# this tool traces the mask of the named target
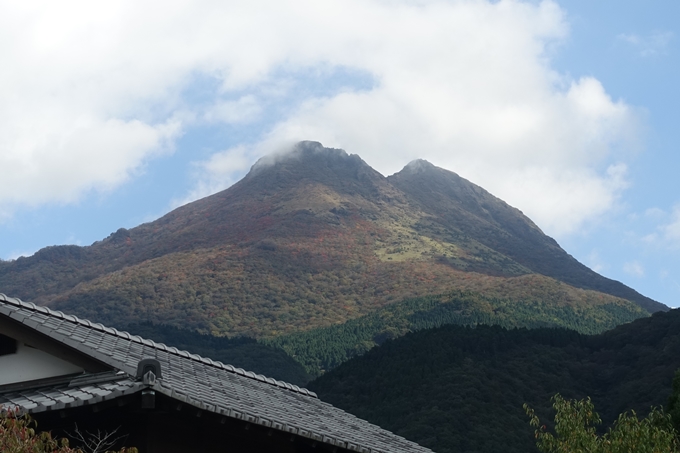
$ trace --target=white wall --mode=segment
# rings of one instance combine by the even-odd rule
[[[40,350],[25,345],[25,344],[18,342],[17,353],[0,356],[0,385],[45,378],[65,375],[82,372],[83,369]]]

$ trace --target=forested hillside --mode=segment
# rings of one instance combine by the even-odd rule
[[[516,277],[515,290],[507,285],[502,288],[487,288],[485,292],[456,291],[441,295],[409,299],[391,304],[373,313],[339,325],[260,340],[266,344],[283,349],[305,367],[311,375],[316,376],[332,369],[351,358],[362,354],[389,339],[393,339],[410,332],[451,324],[460,325],[497,325],[509,328],[565,327],[583,333],[599,333],[644,316],[645,312],[639,307],[623,299],[605,298],[598,292],[570,289],[580,294],[567,297],[569,286],[541,276]],[[524,285],[543,289],[534,293],[529,297],[522,297],[525,292],[518,289]],[[543,280],[540,285],[530,280]]]
[[[474,328],[451,325],[412,333],[383,345],[345,363],[308,384],[324,400],[441,453],[452,452],[535,452],[533,433],[522,407],[524,402],[537,409],[541,419],[550,420],[550,398],[557,392],[568,398],[591,398],[607,426],[620,413],[632,409],[643,415],[654,405],[664,405],[670,393],[673,374],[680,366],[680,309],[635,321],[599,335],[589,336],[565,329],[507,330],[499,326]]]

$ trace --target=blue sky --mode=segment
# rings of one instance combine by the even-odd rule
[[[677,173],[680,114],[679,2],[672,1],[461,1],[413,0],[178,1],[156,2],[3,2],[0,6],[0,169],[0,258],[13,259],[53,244],[89,245],[118,229],[153,220],[179,205],[228,187],[243,176],[258,157],[283,149],[295,140],[308,139],[355,153],[385,175],[396,172],[412,159],[422,158],[462,175],[522,210],[575,257],[592,268],[670,306],[680,306],[680,184]]]

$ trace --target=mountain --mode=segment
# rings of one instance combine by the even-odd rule
[[[597,305],[618,306],[637,316],[668,308],[594,272],[577,262],[521,213],[465,179],[423,161],[414,161],[389,179],[376,172],[359,157],[312,142],[300,142],[289,153],[261,158],[243,179],[226,190],[181,207],[155,221],[128,230],[122,229],[88,247],[58,246],[44,248],[31,257],[0,263],[0,288],[3,292],[97,321],[120,326],[142,321],[172,325],[218,335],[274,336],[334,325],[368,314],[384,306],[408,298],[442,294],[458,289],[483,294],[512,292],[515,300],[541,298],[548,303],[582,310]]]
[[[619,282],[602,277],[566,253],[555,240],[544,234],[528,217],[486,191],[452,172],[437,167],[423,160],[417,160],[406,166],[401,172],[388,177],[388,181],[403,192],[431,217],[417,226],[444,242],[475,241],[536,273],[551,277],[579,288],[595,290],[633,301],[650,312],[662,309],[660,305]],[[476,270],[473,263],[468,269]],[[504,266],[500,271],[508,269]]]
[[[308,384],[323,400],[440,453],[459,452],[517,452],[538,451],[535,447],[534,430],[522,408],[524,402],[536,409],[541,421],[553,420],[550,398],[558,393],[567,398],[591,398],[606,427],[611,425],[620,413],[632,410],[644,417],[652,406],[666,406],[674,373],[680,366],[680,308],[629,323],[599,335],[588,336],[564,329],[507,329],[497,326],[479,326],[475,328],[451,325],[415,332],[387,342],[343,364]]]
[[[446,294],[408,299],[390,304],[364,316],[350,320],[345,323],[261,339],[260,342],[284,351],[302,365],[311,376],[317,377],[334,368],[351,358],[360,355],[390,339],[397,338],[411,332],[435,328],[445,325],[494,325],[509,328],[568,328],[581,333],[599,333],[639,318],[645,313],[639,307],[616,303],[600,303],[597,292],[580,290],[579,303],[566,304],[554,302],[554,295],[566,289],[567,285],[554,281],[535,283],[541,277],[531,275],[513,280],[521,295],[513,294],[513,288],[503,287],[503,296],[490,291],[479,293],[468,291],[452,291]],[[527,286],[541,288],[541,292],[534,291],[530,296],[525,290]]]

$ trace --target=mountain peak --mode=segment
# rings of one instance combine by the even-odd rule
[[[301,141],[292,146],[265,156],[261,158],[253,165],[249,174],[255,175],[271,167],[281,164],[288,164],[307,161],[342,161],[348,159],[357,160],[362,161],[355,155],[350,155],[345,151],[341,149],[329,148],[324,147],[321,143],[314,141]]]
[[[421,173],[438,168],[431,163],[423,159],[417,159],[408,163],[402,170],[407,172],[414,173]]]
[[[259,189],[279,191],[286,187],[298,187],[302,184],[321,184],[343,192],[347,191],[361,193],[387,184],[384,177],[365,162],[356,154],[349,154],[341,149],[323,147],[322,143],[311,141],[302,141],[290,147],[283,152],[271,154],[258,160],[246,177],[241,182],[246,185],[253,185]]]
[[[36,253],[34,257],[0,265],[0,289],[89,318],[123,325],[141,317],[157,322],[185,326],[226,334],[274,335],[298,326],[305,329],[342,322],[402,298],[448,293],[451,289],[482,290],[493,282],[524,288],[518,277],[546,276],[576,288],[595,290],[634,301],[650,312],[667,308],[619,283],[601,277],[572,258],[522,213],[464,178],[419,159],[387,179],[358,157],[314,142],[299,142],[283,153],[262,159],[244,179],[225,190],[181,207],[157,220],[113,234],[110,238],[84,248],[57,247]],[[556,300],[587,302],[586,293],[568,300],[558,291]],[[524,297],[533,297],[534,283],[521,290]]]

